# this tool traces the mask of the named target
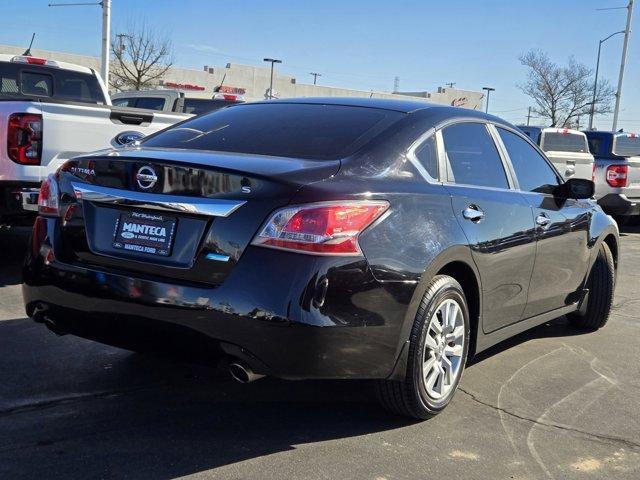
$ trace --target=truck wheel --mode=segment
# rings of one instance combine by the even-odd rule
[[[588,296],[585,300],[580,310],[567,315],[572,325],[579,328],[592,331],[596,330],[604,326],[608,320],[613,301],[615,282],[615,268],[612,254],[607,244],[603,242],[600,246],[596,260],[592,268],[587,282]]]
[[[380,380],[376,382],[376,392],[381,405],[392,413],[419,419],[426,419],[442,411],[452,399],[462,374],[467,357],[470,329],[468,307],[464,293],[460,285],[454,278],[444,275],[437,275],[430,284],[421,302],[411,331],[406,375],[404,380]]]

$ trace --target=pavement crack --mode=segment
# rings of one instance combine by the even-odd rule
[[[474,394],[458,386],[459,390],[477,403],[484,406],[503,413],[516,419],[538,425],[544,427],[553,428],[585,436],[598,441],[623,445],[629,448],[640,450],[640,443],[621,437],[599,434],[560,424],[540,421],[529,417],[518,414],[480,399]]]

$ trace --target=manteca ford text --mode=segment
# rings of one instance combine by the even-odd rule
[[[468,358],[492,345],[547,320],[566,314],[577,327],[595,330],[606,323],[612,302],[618,251],[618,227],[592,199],[593,182],[581,178],[565,182],[537,147],[517,129],[496,117],[462,109],[412,102],[365,99],[303,99],[235,105],[182,123],[145,139],[141,144],[80,157],[66,163],[41,186],[40,207],[24,272],[24,298],[28,314],[57,332],[66,332],[135,350],[146,350],[162,338],[187,351],[204,345],[207,359],[226,359],[234,376],[246,382],[265,374],[290,379],[318,378],[375,379],[380,400],[390,411],[423,419],[440,411],[450,402]]]

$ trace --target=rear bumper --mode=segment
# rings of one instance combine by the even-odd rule
[[[24,270],[23,293],[27,314],[37,320],[53,322],[65,332],[132,350],[163,351],[168,344],[170,354],[198,351],[198,357],[214,362],[224,354],[241,358],[258,373],[293,379],[314,378],[386,378],[392,373],[400,348],[400,333],[415,284],[383,284],[375,281],[363,259],[316,257],[254,247],[249,247],[222,285],[215,287],[181,285],[151,278],[137,278],[118,272],[67,264],[56,260],[46,239],[32,243],[37,251],[30,252]],[[315,286],[329,283],[324,297]]]
[[[640,215],[640,198],[629,198],[623,194],[608,194],[598,200],[598,203],[606,213],[612,215],[625,216]]]
[[[0,215],[5,215],[9,216],[18,215],[33,215],[37,210],[37,200],[39,189],[39,183],[29,182],[3,182],[0,182]]]

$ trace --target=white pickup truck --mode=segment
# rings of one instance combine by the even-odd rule
[[[0,54],[0,223],[12,223],[37,210],[37,196],[40,182],[69,158],[95,150],[121,145],[158,131],[188,117],[188,115],[112,107],[109,96],[100,76],[92,69],[67,63],[29,56],[15,56]]]
[[[536,143],[566,180],[573,178],[592,179],[594,166],[594,157],[590,152],[586,135],[581,131],[565,128],[545,127],[525,126],[517,126]]]

